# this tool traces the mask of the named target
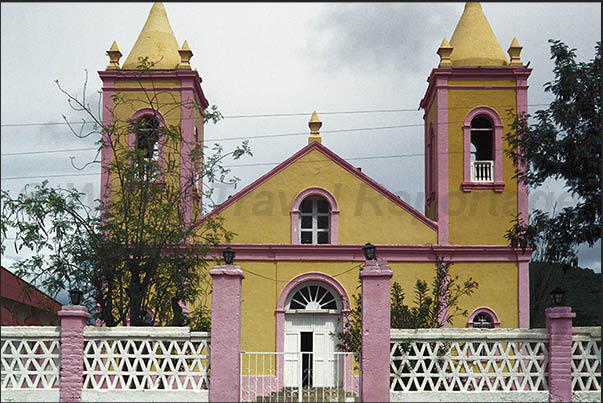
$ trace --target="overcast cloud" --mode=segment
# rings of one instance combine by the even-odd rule
[[[201,73],[205,95],[225,116],[303,112],[302,116],[254,118],[229,118],[206,128],[206,138],[221,141],[227,150],[240,141],[229,138],[289,133],[303,134],[269,139],[257,138],[250,141],[254,156],[232,164],[260,164],[232,169],[242,179],[238,188],[251,182],[306,144],[310,113],[315,109],[323,122],[323,143],[423,212],[423,144],[422,111],[416,110],[427,86],[426,79],[439,60],[436,52],[443,37],[450,39],[465,4],[461,3],[165,3],[167,13],[179,45],[186,39],[194,53],[191,63]],[[94,158],[94,150],[50,154],[4,155],[10,153],[64,149],[93,148],[96,138],[76,140],[65,126],[3,126],[9,124],[60,122],[62,114],[77,120],[53,81],[57,79],[70,92],[80,92],[88,69],[90,101],[101,86],[97,73],[109,63],[105,52],[115,39],[123,54],[123,63],[147,17],[152,3],[1,3],[1,109],[2,187],[16,194],[28,183],[38,183],[47,175],[87,173],[92,175],[50,178],[50,185],[73,186],[90,194],[90,200],[99,196],[99,166],[90,166],[80,173],[71,167],[69,155],[80,165]],[[531,62],[529,101],[531,113],[552,99],[541,87],[553,77],[547,39],[557,38],[578,49],[580,59],[591,59],[595,42],[601,38],[601,7],[595,3],[484,3],[482,7],[504,51],[515,35],[523,48],[522,60]],[[560,183],[552,183],[531,193],[531,207],[546,208],[572,203]],[[600,271],[600,244],[581,253],[581,264]],[[409,108],[410,112],[330,115],[326,112]],[[404,128],[328,133],[334,130],[403,125]],[[235,189],[221,189],[221,199],[233,193]],[[10,256],[3,256],[3,265],[10,264]],[[33,175],[41,178],[7,179]]]

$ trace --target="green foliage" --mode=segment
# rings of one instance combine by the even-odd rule
[[[561,264],[552,264],[541,262],[530,262],[530,327],[535,328],[542,328],[546,327],[545,318],[545,309],[553,305],[550,293],[555,287],[560,287],[566,291],[564,298],[563,305],[571,307],[576,316],[573,322],[573,326],[601,326],[601,273],[596,273],[587,268],[566,268]]]
[[[601,180],[601,86],[600,82],[601,42],[596,42],[594,58],[589,63],[576,62],[575,49],[569,49],[562,41],[551,40],[551,57],[554,61],[554,80],[545,84],[544,89],[555,96],[548,109],[534,112],[535,124],[528,124],[529,114],[518,116],[509,111],[515,119],[511,132],[505,135],[510,147],[504,152],[512,158],[516,167],[524,166],[528,169],[524,171],[517,169],[516,176],[531,187],[542,185],[548,178],[564,180],[571,194],[579,199],[577,205],[551,214],[538,210],[532,213],[528,223],[515,219],[506,236],[511,246],[525,248],[539,246],[543,249],[543,260],[547,262],[558,262],[576,267],[578,260],[575,250],[579,244],[587,243],[592,247],[601,237],[600,227],[601,207],[600,200]]]
[[[92,131],[84,133],[69,126],[76,137],[99,136],[99,152],[110,152],[113,164],[100,167],[110,172],[114,187],[101,188],[101,192],[111,197],[99,201],[98,207],[92,210],[81,201],[83,194],[73,190],[47,187],[47,182],[13,199],[6,191],[2,191],[2,249],[9,229],[16,230],[15,249],[17,253],[24,247],[34,252],[33,256],[16,263],[17,275],[30,279],[54,295],[64,289],[77,287],[85,292],[84,304],[108,326],[125,325],[148,325],[153,323],[180,325],[188,324],[190,320],[183,312],[179,303],[194,300],[199,308],[191,313],[192,324],[200,329],[208,329],[208,312],[204,305],[211,288],[205,257],[210,249],[222,242],[229,242],[234,234],[223,227],[220,218],[210,218],[202,221],[201,198],[207,198],[204,208],[213,207],[211,192],[199,186],[201,177],[207,183],[236,183],[236,179],[228,179],[230,171],[221,166],[225,158],[237,159],[251,154],[247,141],[229,153],[216,144],[211,151],[202,150],[198,143],[190,144],[191,169],[176,166],[183,142],[179,127],[158,125],[159,105],[158,93],[142,90],[143,98],[134,100],[116,95],[113,98],[115,110],[131,102],[134,109],[147,108],[153,112],[149,119],[125,120],[115,119],[108,127],[92,112],[83,95],[81,100],[63,90],[57,82],[60,91],[67,96],[70,105],[95,123]],[[213,105],[208,114],[215,123],[221,118],[220,112]],[[128,147],[128,136],[133,132],[137,135],[135,147]],[[180,104],[174,100],[173,108],[180,108]],[[162,100],[161,108],[170,107]],[[181,174],[188,178],[181,182]]]
[[[467,317],[468,311],[459,307],[460,297],[469,296],[478,288],[478,283],[471,278],[461,283],[458,275],[453,276],[450,272],[451,262],[445,262],[444,258],[436,257],[436,269],[430,290],[426,281],[418,280],[414,286],[415,295],[414,304],[410,306],[406,305],[402,286],[397,282],[393,282],[391,288],[391,328],[409,329],[428,328],[439,328],[445,324],[440,317],[443,311],[448,311],[448,323],[452,325],[455,318],[459,316]],[[335,333],[339,341],[337,347],[343,351],[361,351],[362,335],[362,294],[352,294],[353,307],[347,319],[342,326],[342,331]]]

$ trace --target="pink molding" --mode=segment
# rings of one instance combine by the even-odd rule
[[[107,209],[108,208],[111,195],[111,187],[110,183],[111,169],[113,160],[112,149],[110,145],[112,140],[111,136],[112,134],[110,129],[112,126],[113,121],[114,103],[113,96],[114,94],[112,90],[103,90],[102,104],[102,122],[103,128],[102,132],[101,161],[101,209],[102,207],[101,217],[106,217]],[[108,78],[105,83],[113,85],[113,79]]]
[[[557,306],[555,307],[550,307],[545,310],[546,320],[546,325],[549,337],[548,350],[548,372],[549,402],[572,402],[572,338],[573,326],[572,322],[576,314],[571,312],[571,307]]]
[[[530,298],[529,275],[529,260],[523,260],[518,261],[518,328],[530,328]]]
[[[362,304],[363,302],[362,318],[361,385],[361,400],[365,402],[390,402],[390,330],[391,318],[390,295],[390,284],[393,273],[385,260],[380,258],[366,262],[359,275],[361,282]]]
[[[184,78],[192,79],[191,85],[196,97],[204,110],[210,105],[205,97],[201,87],[202,80],[197,71],[193,70],[180,70],[158,71],[143,72],[139,71],[111,70],[104,71],[97,71],[103,83],[107,83],[108,89],[114,85],[110,80],[143,80],[150,79],[159,81],[172,80],[175,78],[185,79]],[[151,91],[156,91],[160,86],[148,88]],[[123,88],[115,88],[115,90],[123,90]],[[137,88],[137,90],[144,90],[141,88]]]
[[[518,262],[525,261],[529,262],[531,249],[524,255],[520,249],[515,249],[507,246],[485,245],[386,245],[378,244],[379,256],[391,262],[435,262],[435,255],[444,256],[454,262],[485,262]],[[236,252],[239,261],[364,261],[361,244],[330,245],[332,244],[317,245],[268,244],[229,244]],[[207,258],[221,258],[222,249],[227,245],[220,245],[207,253]],[[201,250],[204,246],[200,245],[191,247]]]
[[[284,352],[284,345],[285,337],[284,333],[285,319],[285,305],[287,298],[296,288],[304,283],[312,281],[324,283],[338,294],[341,300],[342,312],[342,318],[346,319],[351,309],[350,300],[345,288],[334,278],[326,274],[318,272],[308,272],[297,276],[288,282],[280,293],[275,311],[276,319],[276,352]],[[277,371],[279,382],[283,383],[284,377],[284,363],[280,359],[277,363]]]
[[[240,352],[241,330],[241,296],[243,273],[239,266],[229,265],[213,266],[209,273],[212,278],[212,307],[211,330],[211,351],[212,359],[211,368],[212,374],[210,392],[210,401],[238,401],[240,397]]]
[[[404,210],[422,222],[430,228],[434,230],[438,230],[438,224],[428,218],[394,194],[373,180],[323,145],[318,142],[312,142],[304,147],[277,166],[247,186],[242,189],[219,206],[208,213],[202,218],[201,222],[216,215],[264,183],[271,178],[285,169],[296,161],[315,149],[319,151],[351,174],[367,184]]]
[[[449,244],[449,205],[448,201],[449,187],[448,145],[448,89],[439,87],[447,84],[449,77],[449,73],[435,76],[435,80],[438,87],[436,90],[437,100],[437,131],[436,135],[437,153],[437,202],[438,242],[441,246]]]
[[[461,185],[463,191],[470,192],[473,190],[491,189],[497,192],[502,192],[504,188],[505,184],[502,180],[502,133],[503,125],[499,115],[495,110],[487,106],[480,106],[471,110],[465,118],[463,125],[464,147],[463,155],[464,161],[464,180]],[[470,165],[471,161],[470,155],[471,149],[471,123],[474,118],[481,115],[485,116],[493,123],[493,143],[495,167],[494,168],[494,182],[488,183],[477,183],[471,182],[471,169]]]
[[[331,193],[324,189],[319,187],[311,187],[303,190],[294,198],[292,209],[290,213],[291,217],[291,244],[301,244],[299,229],[300,229],[300,206],[303,200],[310,196],[320,196],[326,199],[330,206],[330,244],[339,244],[339,210],[337,202],[335,198]]]
[[[474,323],[473,321],[474,319],[478,314],[483,312],[486,313],[492,317],[494,326],[495,328],[499,328],[500,327],[500,323],[499,319],[494,310],[488,307],[479,307],[472,311],[472,312],[469,316],[466,327],[471,328],[473,328]]]
[[[83,385],[84,357],[84,329],[90,315],[84,306],[63,306],[58,315],[61,319],[61,350],[60,373],[60,402],[80,402]]]

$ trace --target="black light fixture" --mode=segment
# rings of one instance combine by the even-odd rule
[[[69,289],[69,294],[70,300],[72,305],[80,305],[81,300],[83,295],[82,291],[78,289],[71,289],[70,291]]]
[[[555,305],[561,305],[565,292],[564,290],[558,287],[557,287],[553,290],[552,290],[550,294]]]
[[[374,260],[376,257],[376,248],[373,244],[369,243],[366,243],[363,247],[363,253],[365,257],[366,260]]]
[[[232,248],[228,247],[227,248],[223,250],[222,254],[225,262],[227,265],[231,265],[233,263],[235,255],[235,251]]]

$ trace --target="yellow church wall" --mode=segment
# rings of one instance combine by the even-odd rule
[[[480,80],[478,83],[474,80],[449,80],[448,83],[449,86],[495,86],[493,87],[502,86],[514,86],[516,85],[515,81],[511,80]]]
[[[510,222],[517,213],[517,189],[516,180],[512,178],[514,173],[512,161],[505,156],[503,150],[503,170],[502,179],[506,184],[503,193],[497,193],[492,190],[474,190],[470,192],[463,192],[460,187],[461,183],[464,179],[463,153],[464,149],[462,125],[467,114],[477,106],[488,106],[496,110],[503,123],[503,136],[510,130],[513,119],[507,115],[507,110],[514,107],[516,103],[516,90],[476,90],[450,89],[448,97],[448,105],[466,105],[466,108],[450,108],[449,113],[449,128],[448,132],[449,158],[449,240],[451,244],[506,245],[507,241],[503,236],[510,226]],[[482,81],[476,81],[473,85],[481,85]],[[506,143],[503,138],[503,148],[507,147]]]
[[[365,183],[351,174],[319,151],[313,150],[222,211],[219,215],[225,218],[224,226],[237,234],[231,242],[238,243],[275,243],[290,244],[290,212],[295,196],[305,188],[319,186],[331,192],[336,199],[339,207],[339,244],[350,244],[370,242],[377,244],[436,244],[436,232]]]
[[[301,274],[309,272],[320,272],[332,276],[345,288],[352,305],[354,294],[360,294],[358,275],[361,267],[353,268],[360,262],[344,261],[236,261],[245,274],[242,284],[242,336],[241,349],[247,351],[274,351],[276,344],[276,322],[275,311],[280,294],[289,281]],[[452,265],[450,271],[452,276],[460,275],[460,282],[473,278],[480,285],[473,295],[460,298],[459,307],[469,313],[480,307],[488,307],[494,310],[500,321],[500,327],[518,327],[517,302],[517,265],[513,262],[457,262]],[[405,295],[405,303],[410,306],[415,306],[415,285],[418,279],[427,281],[430,290],[435,272],[435,262],[389,262],[393,272],[392,285],[395,280],[401,285]],[[468,317],[455,317],[452,327],[462,328],[466,326]]]

